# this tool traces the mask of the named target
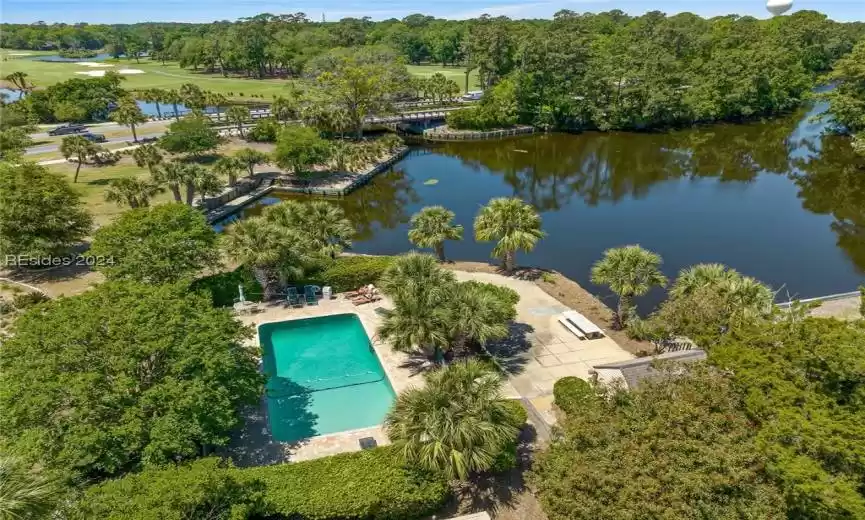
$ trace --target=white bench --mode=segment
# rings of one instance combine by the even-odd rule
[[[581,314],[575,311],[567,311],[562,313],[558,320],[561,323],[573,333],[581,339],[600,337],[604,336],[603,331],[596,325]]]

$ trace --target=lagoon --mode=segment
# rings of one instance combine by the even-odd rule
[[[466,240],[445,245],[449,258],[487,262],[492,245],[471,241],[472,221],[480,206],[493,197],[517,196],[537,206],[548,235],[531,254],[519,253],[517,263],[556,269],[605,299],[609,293],[589,282],[589,269],[607,248],[638,243],[663,255],[665,273],[672,278],[682,267],[701,262],[722,262],[775,287],[778,301],[852,291],[865,279],[865,162],[853,154],[845,138],[825,134],[826,123],[812,119],[827,109],[822,103],[780,119],[741,125],[714,125],[665,133],[588,132],[576,135],[552,134],[489,142],[453,143],[418,148],[391,169],[339,202],[359,228],[355,252],[391,255],[412,249],[406,235],[410,216],[424,206],[440,204],[456,212],[458,223],[466,227]],[[261,206],[296,196],[273,193],[238,216],[260,213]],[[651,309],[664,295],[656,290],[637,302],[642,312]]]

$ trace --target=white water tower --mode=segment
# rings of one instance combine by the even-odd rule
[[[793,4],[793,0],[768,0],[766,6],[767,10],[773,15],[776,16],[781,15],[791,9]]]

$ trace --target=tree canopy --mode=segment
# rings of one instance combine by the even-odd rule
[[[201,212],[186,205],[174,203],[158,205],[152,208],[140,208],[123,213],[112,223],[99,229],[94,236],[90,254],[111,259],[111,264],[96,266],[109,280],[129,280],[155,284],[175,282],[193,277],[203,269],[217,264],[219,260],[216,233],[208,223]]]
[[[196,156],[215,149],[220,144],[221,140],[216,130],[212,129],[207,118],[195,116],[188,116],[170,124],[168,130],[159,140],[159,146],[168,152]]]
[[[11,336],[5,340],[0,365],[0,445],[13,447],[30,461],[66,470],[73,476],[95,478],[112,476],[137,468],[196,457],[207,447],[225,445],[230,431],[240,423],[239,406],[255,403],[260,395],[262,378],[258,371],[254,352],[240,344],[251,332],[225,311],[212,308],[209,297],[186,293],[186,287],[173,285],[151,286],[128,282],[106,282],[80,295],[56,299],[29,309],[15,320]]]
[[[33,163],[26,162],[18,165],[0,161],[0,253],[13,255],[42,256],[61,253],[84,238],[90,232],[92,219],[83,207],[80,197],[63,177]]]
[[[865,494],[861,485],[865,476],[865,328],[861,321],[853,323],[823,318],[800,319],[794,314],[787,319],[740,328],[725,336],[710,351],[712,363],[722,370],[732,372],[734,385],[742,392],[744,409],[757,426],[757,443],[768,457],[767,472],[779,482],[793,518],[826,518],[849,519],[865,517]]]
[[[786,509],[783,498],[764,469],[767,457],[760,449],[749,419],[741,411],[740,397],[723,375],[696,369],[692,374],[643,383],[638,390],[612,389],[605,398],[584,401],[579,412],[565,417],[560,434],[534,464],[532,479],[549,520],[649,518],[785,518]]]

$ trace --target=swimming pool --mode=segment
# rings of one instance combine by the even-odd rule
[[[258,333],[263,352],[263,369],[267,377],[266,394],[271,433],[275,441],[290,442],[313,436],[372,426],[381,423],[396,397],[358,316],[354,314],[338,314],[329,316],[291,320],[259,325]]]

